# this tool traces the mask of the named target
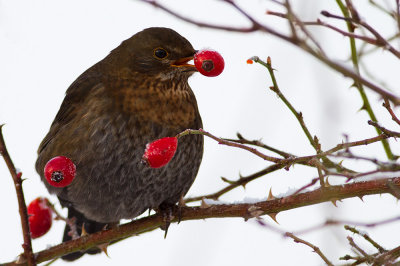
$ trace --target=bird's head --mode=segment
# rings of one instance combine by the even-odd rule
[[[197,70],[193,64],[188,64],[196,52],[188,40],[173,30],[168,28],[155,27],[149,28],[137,33],[130,38],[126,40],[111,53],[119,53],[119,59],[123,65],[132,71],[147,74],[160,76],[169,79],[178,76],[187,78]]]

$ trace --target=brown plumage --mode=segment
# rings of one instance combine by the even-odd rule
[[[196,70],[193,65],[186,64],[196,53],[191,44],[183,37],[171,29],[163,28],[148,28],[126,40],[106,57],[83,73],[67,90],[65,98],[49,132],[39,147],[36,168],[48,190],[58,196],[62,205],[69,208],[69,217],[76,217],[78,228],[84,223],[87,231],[91,233],[100,230],[107,224],[116,223],[121,219],[132,219],[148,209],[174,205],[189,189],[194,180],[199,168],[203,151],[203,136],[197,135],[180,138],[177,151],[173,159],[164,167],[157,169],[148,168],[141,160],[146,144],[160,138],[173,136],[187,128],[200,128],[202,124],[195,97],[188,83],[188,79]],[[43,173],[43,168],[48,160],[59,155],[67,156],[76,164],[77,174],[73,182],[66,188],[55,188],[46,183]],[[84,254],[79,252],[65,256],[64,259],[73,260]],[[71,239],[66,228],[63,241]],[[99,249],[93,249],[87,253],[96,253]]]

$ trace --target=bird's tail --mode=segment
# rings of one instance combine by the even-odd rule
[[[66,224],[63,237],[63,242],[66,242],[72,239],[73,231],[75,231],[79,237],[82,233],[82,225],[88,234],[94,233],[102,230],[106,225],[105,223],[101,223],[88,219],[82,214],[76,210],[72,207],[68,207],[68,219],[75,217],[75,222],[76,228],[71,230],[70,225]],[[98,248],[92,248],[85,251],[81,251],[75,252],[62,256],[62,259],[66,261],[72,261],[76,260],[85,254],[85,253],[90,254],[96,254],[102,251]]]

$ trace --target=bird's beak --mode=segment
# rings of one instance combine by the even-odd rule
[[[191,56],[187,57],[181,58],[173,62],[172,62],[171,66],[174,67],[187,67],[193,69],[194,71],[198,71],[197,70],[195,66],[195,65],[189,63],[189,61],[193,60],[193,56]]]

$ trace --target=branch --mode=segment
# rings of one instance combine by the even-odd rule
[[[240,176],[239,180],[233,181],[228,181],[229,185],[218,191],[213,193],[185,199],[185,202],[192,202],[202,200],[203,198],[207,198],[216,200],[224,194],[240,186],[244,187],[250,182],[258,178],[273,172],[284,168],[286,169],[294,164],[301,164],[307,166],[316,167],[315,163],[315,159],[321,158],[323,156],[330,156],[335,152],[352,147],[368,145],[391,137],[385,134],[381,134],[381,135],[367,139],[339,144],[332,148],[326,151],[316,155],[298,157],[272,148],[276,153],[276,151],[286,159],[280,159],[280,161],[266,168],[251,175],[244,177]],[[212,138],[222,144],[228,142],[234,142],[242,144],[249,144],[271,150],[270,146],[264,144],[260,141],[254,141],[248,140],[239,135],[239,140],[221,139],[214,136]],[[359,177],[367,174],[371,174],[370,172],[366,173],[359,173],[349,170],[347,170],[343,175],[347,177],[351,176],[351,178]],[[315,184],[318,179],[313,179],[310,183],[304,186],[297,191],[296,194]],[[192,134],[186,130],[179,135]],[[201,134],[206,131],[202,130],[197,132]],[[330,176],[336,174],[329,172]],[[376,173],[381,170],[377,170],[373,172]],[[189,130],[193,133],[196,130]],[[242,146],[234,146],[240,148]],[[225,178],[223,180],[227,182]],[[221,143],[222,140],[224,143]]]
[[[317,189],[312,191],[271,200],[267,200],[256,203],[224,204],[212,205],[208,207],[182,207],[174,209],[172,215],[174,218],[171,222],[185,221],[190,220],[199,220],[211,218],[221,218],[234,217],[243,218],[246,220],[257,216],[279,212],[330,201],[335,198],[336,200],[375,194],[390,193],[391,189],[388,185],[388,180],[397,187],[400,187],[400,177],[395,178],[384,179],[333,186]],[[165,223],[164,218],[162,214],[154,214],[111,229],[105,230],[57,245],[34,254],[38,263],[53,259],[75,251],[86,250],[95,246],[151,231],[156,229]],[[14,261],[3,265],[17,265],[18,262]],[[27,265],[25,262],[18,265]]]
[[[24,261],[27,260],[27,265],[32,266],[36,265],[35,259],[33,255],[31,239],[28,219],[27,208],[25,202],[22,186],[22,181],[21,177],[22,173],[18,173],[11,159],[6,147],[2,132],[2,129],[4,125],[0,125],[0,155],[2,155],[5,162],[13,179],[16,191],[18,202],[22,228],[24,242],[22,246],[24,250],[23,256],[20,257],[20,261]]]

